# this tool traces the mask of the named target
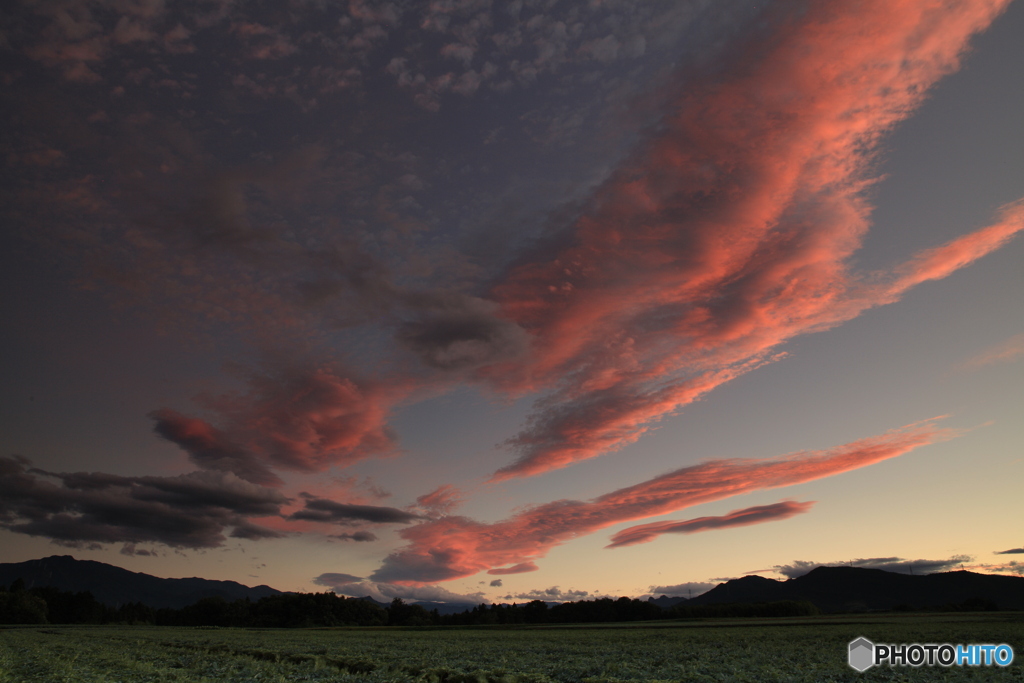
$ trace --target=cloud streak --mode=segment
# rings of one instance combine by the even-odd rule
[[[290,515],[288,519],[341,524],[347,524],[363,522],[391,524],[411,522],[424,519],[423,516],[395,508],[378,506],[339,503],[307,494],[303,494],[305,501],[304,508]],[[367,538],[352,538],[349,540],[372,540]]]
[[[487,571],[498,574],[525,567],[546,555],[551,549],[570,540],[622,522],[669,513],[692,506],[755,491],[793,485],[835,475],[896,457],[919,447],[957,436],[957,431],[937,427],[933,420],[825,450],[801,452],[778,458],[762,460],[717,460],[682,468],[630,487],[622,488],[588,501],[560,500],[526,509],[501,522],[485,523],[460,516],[448,516],[403,529],[399,534],[408,544],[388,556],[370,578],[376,581],[413,585],[449,580]]]
[[[1012,337],[1001,344],[986,350],[968,360],[962,365],[962,369],[975,369],[994,364],[1014,362],[1024,355],[1024,333]]]
[[[612,536],[611,543],[605,548],[615,548],[649,542],[666,533],[689,534],[708,530],[732,528],[785,519],[809,511],[815,502],[805,502],[786,501],[769,505],[758,506],[732,511],[722,516],[703,517],[681,521],[664,521],[630,527],[619,532]]]
[[[916,284],[946,276],[1001,246],[1024,227],[1024,204],[1009,205],[995,224],[919,254],[886,273],[855,273],[849,265],[871,223],[865,190],[871,183],[878,141],[922,102],[930,85],[955,70],[971,36],[987,27],[1008,3],[1002,1],[968,0],[937,5],[910,0],[816,3],[788,16],[779,6],[765,23],[769,28],[712,75],[690,80],[652,137],[600,187],[561,241],[561,250],[516,266],[492,291],[504,314],[533,335],[528,364],[496,365],[481,373],[511,392],[553,388],[524,431],[507,442],[518,458],[494,473],[492,481],[535,475],[614,450],[634,441],[659,420],[732,379],[778,357],[776,347],[795,336],[827,330],[875,306],[891,303]]]

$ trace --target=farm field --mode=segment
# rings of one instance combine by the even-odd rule
[[[347,683],[415,681],[443,683],[511,683],[653,681],[1024,681],[1024,613],[990,613],[986,614],[915,614],[689,622],[652,622],[614,626],[390,629],[359,628],[278,630],[139,627],[25,626],[0,629],[0,683],[68,682],[137,683],[147,682],[342,681]],[[885,643],[1008,643],[1015,649],[1015,663],[1009,667],[875,667],[860,675],[846,665],[846,644],[858,636]]]

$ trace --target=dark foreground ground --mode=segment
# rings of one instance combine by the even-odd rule
[[[28,626],[0,628],[0,683],[78,682],[131,683],[172,681],[184,683],[223,681],[334,681],[376,683],[415,681],[443,683],[510,683],[656,681],[1024,681],[1024,612],[893,614],[741,620],[650,622],[626,625],[496,628],[363,628],[274,630],[143,627]],[[1011,644],[1017,656],[1010,667],[874,667],[861,675],[846,665],[847,643],[861,635],[876,643]]]

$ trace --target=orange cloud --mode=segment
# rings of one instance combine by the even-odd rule
[[[784,501],[779,503],[731,511],[724,516],[704,517],[681,521],[664,521],[630,527],[615,534],[607,548],[613,548],[649,542],[666,533],[677,533],[686,534],[715,529],[720,529],[751,525],[771,521],[786,519],[795,515],[809,511],[815,502]]]
[[[711,461],[677,470],[633,486],[623,488],[588,501],[561,500],[529,508],[505,520],[489,524],[458,516],[442,517],[398,532],[409,544],[388,556],[371,578],[376,581],[414,585],[466,577],[480,572],[511,573],[501,567],[524,570],[561,543],[622,522],[651,517],[757,490],[783,487],[827,477],[899,456],[918,447],[956,436],[955,430],[937,428],[934,420],[912,425],[827,450],[800,452],[774,459],[754,460],[735,459]]]
[[[777,17],[769,29],[713,76],[689,82],[654,136],[600,187],[556,254],[517,266],[492,292],[503,314],[533,335],[529,362],[491,364],[477,373],[513,393],[555,387],[524,431],[509,441],[518,459],[494,473],[492,481],[535,475],[630,444],[663,417],[735,377],[777,357],[777,346],[797,335],[829,329],[874,306],[891,303],[913,285],[945,276],[1000,246],[1023,228],[1021,203],[1007,208],[999,223],[920,254],[889,274],[854,274],[848,265],[869,227],[870,207],[865,200],[879,139],[921,104],[929,87],[956,68],[971,36],[987,27],[1008,3],[1003,0],[962,0],[939,4],[917,0],[813,3],[797,16]]]

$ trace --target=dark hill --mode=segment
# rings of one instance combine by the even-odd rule
[[[1024,577],[1003,576],[957,571],[914,576],[875,569],[851,567],[819,567],[802,576],[785,581],[779,581],[756,576],[749,576],[727,582],[689,601],[687,605],[770,602],[786,600],[808,600],[825,612],[888,610],[903,606],[919,609],[938,608],[963,604],[968,601],[992,603],[1001,609],[1024,610]]]
[[[9,586],[18,578],[23,579],[27,588],[43,586],[51,586],[63,591],[77,592],[88,591],[99,601],[113,607],[132,602],[139,602],[155,608],[181,608],[207,597],[219,596],[231,601],[248,597],[254,601],[266,596],[277,595],[282,592],[264,585],[249,587],[233,581],[210,580],[198,578],[168,579],[131,571],[96,561],[77,560],[70,556],[53,556],[19,563],[0,563],[0,585]]]
[[[688,601],[687,597],[662,595],[656,598],[652,596],[648,598],[648,602],[655,604],[663,609],[667,609],[679,604],[684,604]]]

